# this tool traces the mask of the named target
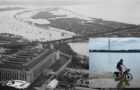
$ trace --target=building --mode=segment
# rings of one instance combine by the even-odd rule
[[[54,74],[55,75],[56,75],[62,71],[68,64],[71,60],[71,57],[66,55],[66,56],[58,51],[46,48],[42,48],[37,47],[37,48],[31,46],[25,49],[15,53],[9,57],[7,57],[3,58],[0,62],[0,80],[6,79],[7,80],[12,80],[10,79],[17,80],[23,80],[27,81],[31,83],[42,74],[44,70],[51,69],[53,70]],[[62,65],[60,63],[61,67],[62,68],[58,69],[57,64],[58,60],[63,59],[61,58],[66,57],[67,61]]]
[[[0,54],[3,53],[5,53],[6,49],[2,47],[0,47]]]

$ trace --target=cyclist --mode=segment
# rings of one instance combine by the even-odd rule
[[[120,60],[117,64],[116,68],[119,70],[121,77],[123,76],[123,68],[127,68],[123,65],[123,59],[120,59]]]

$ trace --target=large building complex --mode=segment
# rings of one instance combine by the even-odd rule
[[[49,48],[44,48],[40,45],[41,46],[37,45],[39,46],[30,46],[11,55],[5,57],[1,57],[0,64],[0,78],[1,80],[5,79],[10,80],[10,79],[17,80],[23,80],[27,81],[31,83],[37,78],[45,71],[52,69],[51,72],[52,73],[55,75],[61,72],[71,61],[71,56],[65,54],[55,50],[53,50]],[[65,61],[62,61],[63,60]]]

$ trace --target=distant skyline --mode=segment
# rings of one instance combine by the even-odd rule
[[[89,41],[89,49],[92,50],[108,50],[108,39],[110,39],[110,42],[111,50],[126,50],[131,49],[129,50],[134,49],[140,49],[139,45],[140,47],[140,38],[90,38]]]

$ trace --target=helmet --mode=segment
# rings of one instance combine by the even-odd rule
[[[124,59],[120,59],[121,63],[123,60]]]

